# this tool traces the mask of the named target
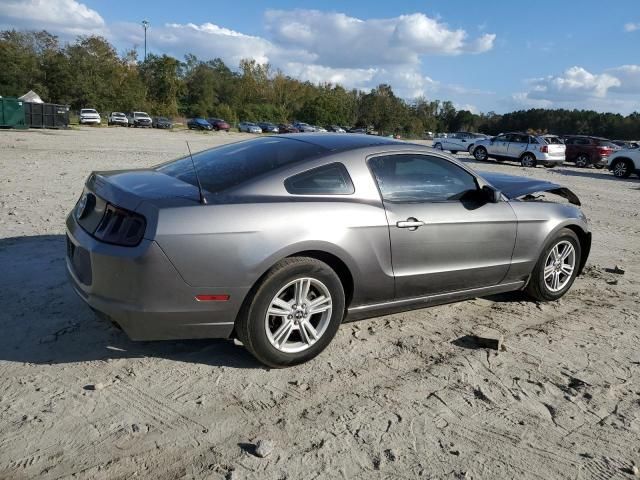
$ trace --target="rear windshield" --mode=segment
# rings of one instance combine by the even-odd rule
[[[270,137],[251,140],[222,146],[194,154],[193,157],[203,189],[211,193],[219,193],[239,185],[280,167],[302,161],[328,151],[317,145],[290,139]],[[157,167],[156,170],[196,186],[197,182],[190,157],[188,156]]]
[[[616,148],[619,146],[608,140],[600,140],[599,142],[598,140],[598,145],[604,147]]]
[[[562,140],[558,137],[543,137],[547,144],[563,144]]]

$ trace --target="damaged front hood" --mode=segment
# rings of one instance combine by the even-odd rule
[[[510,200],[519,198],[539,192],[546,192],[558,195],[575,205],[580,206],[581,204],[577,196],[569,189],[560,185],[547,181],[523,177],[490,172],[480,172],[481,176]]]

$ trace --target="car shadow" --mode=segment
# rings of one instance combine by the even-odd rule
[[[136,342],[129,340],[126,334],[108,322],[97,318],[84,302],[74,292],[67,279],[65,238],[62,234],[18,237],[0,239],[0,264],[3,270],[0,279],[0,356],[0,360],[40,364],[56,364],[98,360],[129,358],[155,357],[200,364],[238,368],[264,368],[244,348],[227,339],[189,340],[149,342]]]

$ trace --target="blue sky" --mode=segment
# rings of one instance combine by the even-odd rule
[[[0,28],[45,28],[68,40],[79,34],[98,33],[107,37],[121,52],[136,45],[142,54],[142,19],[150,20],[148,51],[181,57],[189,51],[204,59],[220,56],[233,67],[245,56],[268,62],[290,75],[315,82],[336,81],[351,87],[367,89],[383,82],[390,83],[398,94],[408,99],[418,95],[451,100],[461,109],[502,112],[528,107],[586,108],[624,113],[640,110],[640,4],[639,0],[526,1],[397,1],[387,2],[359,1],[245,1],[240,2],[139,0],[1,0],[0,5]]]

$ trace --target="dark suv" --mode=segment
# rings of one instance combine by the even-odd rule
[[[619,147],[607,139],[599,137],[581,136],[572,136],[565,139],[566,151],[566,162],[573,162],[579,167],[587,167],[591,165],[599,169],[603,168],[607,163],[607,157],[615,151],[619,149]]]

